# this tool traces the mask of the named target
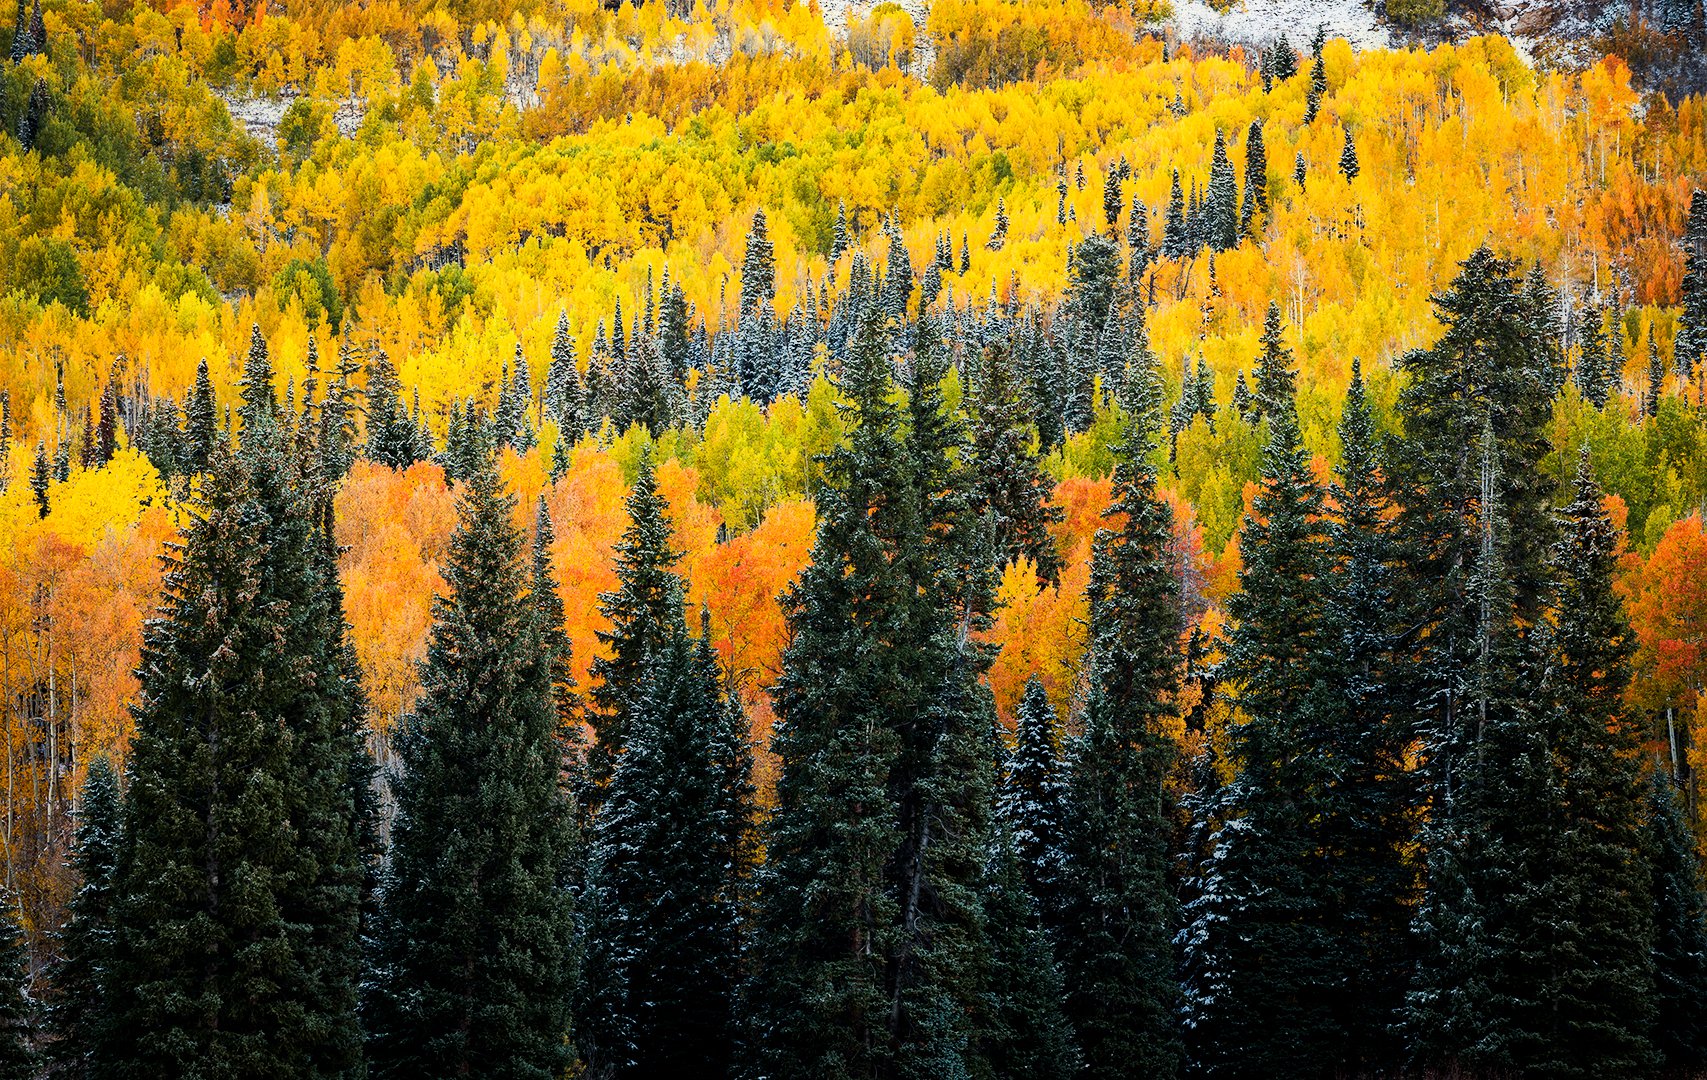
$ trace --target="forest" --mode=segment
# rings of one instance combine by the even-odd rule
[[[1165,1],[942,0],[925,7],[710,0],[17,0],[0,80],[0,1078],[864,1078],[1707,1077],[1707,99],[1678,92],[1707,48],[1699,4],[1618,26],[1646,51],[1541,66],[1497,34],[1368,51],[1311,26],[1259,43],[1178,39]]]

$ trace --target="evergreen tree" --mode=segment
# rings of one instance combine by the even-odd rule
[[[34,455],[30,477],[30,488],[37,508],[38,518],[45,519],[50,512],[49,486],[53,478],[44,442],[38,440]]]
[[[1336,692],[1321,676],[1329,646],[1323,590],[1327,565],[1321,522],[1322,498],[1301,442],[1291,401],[1270,403],[1262,486],[1241,533],[1241,590],[1228,600],[1234,627],[1228,639],[1225,677],[1234,688],[1239,720],[1228,732],[1237,773],[1215,809],[1222,821],[1181,941],[1185,950],[1188,1041],[1197,1067],[1208,1076],[1293,1076],[1335,1072],[1326,1066],[1345,1049],[1334,1013],[1335,955],[1332,950],[1333,854],[1321,844],[1318,829],[1331,811],[1333,763],[1325,753]]]
[[[1267,171],[1266,152],[1261,121],[1253,120],[1248,130],[1246,144],[1244,197],[1240,212],[1240,228],[1243,235],[1258,236],[1268,216]]]
[[[995,221],[992,233],[986,245],[988,249],[993,251],[1000,250],[1006,242],[1008,227],[1008,218],[1005,208],[1005,199],[999,197],[995,217]]]
[[[1582,397],[1596,408],[1604,408],[1609,398],[1614,379],[1609,358],[1610,348],[1604,328],[1604,311],[1599,305],[1591,304],[1586,308],[1579,343],[1579,356],[1575,372],[1575,382]]]
[[[1307,163],[1302,151],[1299,151],[1296,156],[1293,174],[1294,183],[1302,190],[1306,184],[1308,172]]]
[[[1165,721],[1179,678],[1179,587],[1170,565],[1171,513],[1157,498],[1155,473],[1147,458],[1154,446],[1159,394],[1154,371],[1134,372],[1135,389],[1116,462],[1114,499],[1106,513],[1126,515],[1120,530],[1101,534],[1094,556],[1091,580],[1091,687],[1082,734],[1072,749],[1066,835],[1067,871],[1058,941],[1067,988],[1066,1008],[1091,1077],[1174,1076],[1179,1072],[1180,1038],[1175,1022],[1178,988],[1173,978],[1170,943],[1173,909],[1167,837],[1171,811],[1162,785],[1175,756]]]
[[[1687,381],[1693,379],[1697,366],[1707,362],[1707,191],[1697,189],[1692,195],[1686,227],[1682,239],[1685,271],[1680,292],[1681,308],[1674,362]]]
[[[1355,143],[1349,124],[1345,129],[1342,151],[1339,161],[1339,170],[1348,182],[1355,180],[1359,173],[1360,169]]]
[[[1036,903],[1024,884],[1024,862],[1016,850],[1011,824],[1003,818],[993,826],[992,849],[984,902],[990,940],[989,1017],[982,1040],[990,1075],[1015,1080],[1069,1080],[1077,1075],[1082,1064],[1061,1008],[1065,987],[1047,933],[1036,923]]]
[[[360,932],[371,858],[371,772],[362,735],[363,704],[344,618],[330,526],[330,488],[279,422],[262,349],[252,350],[243,389],[245,424],[237,453],[216,447],[202,506],[173,554],[161,616],[145,632],[125,809],[124,842],[114,881],[111,1056],[96,1072],[116,1076],[358,1075],[362,1046],[356,1017]]]
[[[513,506],[488,458],[459,495],[459,517],[443,572],[451,593],[438,599],[417,708],[401,719],[397,749],[402,768],[393,783],[397,809],[376,934],[374,975],[367,1009],[370,1071],[378,1077],[475,1075],[548,1078],[563,1074],[573,1060],[568,1009],[573,980],[573,913],[568,884],[575,829],[572,807],[560,783],[559,720],[552,681],[557,655],[547,646],[540,599],[531,596],[523,538],[512,522]]]
[[[838,200],[837,214],[832,231],[832,245],[828,258],[831,264],[836,263],[849,248],[851,243],[851,239],[848,228],[845,201]]]
[[[1121,178],[1118,170],[1111,168],[1105,175],[1103,208],[1105,215],[1105,222],[1111,236],[1117,236],[1119,214],[1122,208],[1121,185]]]
[[[1054,582],[1063,563],[1048,527],[1062,520],[1062,510],[1050,504],[1051,484],[1038,465],[1033,426],[1028,422],[1006,349],[987,349],[973,409],[974,419],[970,451],[974,482],[971,510],[984,518],[998,565],[1030,557],[1040,580]]]
[[[1654,771],[1648,801],[1645,835],[1653,914],[1654,1024],[1652,1042],[1665,1075],[1696,1076],[1707,1063],[1707,898],[1703,894],[1701,868],[1676,785],[1661,770]]]
[[[761,207],[755,211],[747,238],[741,276],[740,309],[742,313],[751,312],[758,304],[773,301],[775,294],[774,246],[769,238],[765,210]],[[620,315],[617,321],[620,332]]]
[[[415,435],[401,396],[401,385],[395,370],[384,350],[375,346],[367,362],[367,437],[366,456],[373,462],[395,469],[406,469],[415,462]]]
[[[112,953],[115,872],[120,851],[123,808],[118,775],[104,755],[89,763],[79,800],[76,831],[71,863],[81,882],[70,906],[70,916],[60,933],[60,958],[52,970],[53,995],[48,1015],[51,1043],[52,1075],[73,1080],[86,1080],[97,1075],[97,1063],[111,1056],[110,1014],[106,985]]]
[[[1318,52],[1314,58],[1310,74],[1310,85],[1306,93],[1306,109],[1304,119],[1305,124],[1312,123],[1319,112],[1321,100],[1327,89],[1327,85],[1323,56]]]
[[[1271,65],[1274,79],[1283,82],[1288,80],[1297,74],[1298,56],[1283,33],[1272,49],[1273,57]]]
[[[645,689],[648,657],[663,647],[673,626],[682,621],[681,607],[685,590],[673,568],[682,556],[671,548],[672,539],[663,496],[658,491],[653,460],[644,454],[626,504],[630,523],[614,550],[618,589],[600,596],[600,611],[611,623],[611,630],[598,632],[610,655],[594,658],[591,673],[597,682],[590,694],[592,707],[588,717],[596,742],[588,749],[587,780],[595,789],[607,783],[614,771],[616,758],[623,746],[627,721]]]
[[[1228,155],[1224,133],[1218,129],[1212,159],[1209,184],[1206,192],[1207,242],[1213,251],[1225,251],[1237,246],[1241,234],[1240,221],[1239,194],[1236,176]]]
[[[18,919],[18,903],[15,897],[6,895],[0,917],[0,959],[4,963],[0,968],[0,1080],[34,1080],[39,1074],[40,1060],[34,1045],[34,1008],[27,991],[28,959],[23,932]]]
[[[1279,412],[1291,410],[1296,392],[1292,352],[1285,342],[1278,304],[1271,300],[1265,318],[1264,329],[1260,339],[1261,351],[1257,359],[1255,372],[1256,386],[1253,402],[1253,417],[1272,417]]]
[[[217,408],[211,383],[207,361],[204,357],[199,363],[192,393],[186,405],[185,434],[189,471],[198,472],[207,468],[219,436]]]
[[[618,1076],[724,1075],[729,1068],[734,1036],[730,1006],[738,975],[741,944],[739,925],[751,852],[752,798],[744,716],[720,691],[713,651],[705,636],[693,644],[678,614],[660,650],[648,656],[647,691],[631,717],[624,746],[591,837],[589,922],[599,933],[588,942],[589,1003],[585,1040],[592,1069]]]
[[[1643,402],[1643,417],[1652,418],[1657,414],[1663,393],[1666,374],[1666,367],[1660,355],[1656,334],[1651,329],[1649,337],[1647,377],[1647,385]]]
[[[1161,254],[1166,258],[1183,258],[1192,255],[1191,239],[1188,232],[1184,198],[1177,168],[1172,174],[1172,183],[1165,221]]]
[[[1008,833],[1004,841],[1012,846],[1025,892],[1035,904],[1038,913],[1027,918],[1054,932],[1057,927],[1065,869],[1064,828],[1066,780],[1058,718],[1039,679],[1034,675],[1028,679],[1017,713],[1014,745],[1008,758],[1001,791],[1000,816]]]

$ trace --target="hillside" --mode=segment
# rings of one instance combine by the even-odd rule
[[[1681,93],[1692,57],[1670,7],[1635,54],[1606,13],[1545,5],[1456,11],[1424,33],[1321,0],[1253,0],[1224,11],[1043,1],[939,0],[929,6],[595,1],[20,5],[10,58],[0,62],[0,707],[6,719],[6,877],[27,947],[26,1002],[94,992],[77,980],[76,911],[135,991],[77,1007],[115,1017],[131,1068],[188,1074],[218,1053],[275,1054],[300,1029],[303,1058],[278,1075],[427,1075],[416,1043],[489,1075],[667,1075],[702,1056],[752,1075],[1374,1075],[1407,1060],[1440,1073],[1568,1075],[1559,1055],[1600,1062],[1600,1076],[1707,1064],[1707,1040],[1660,1037],[1707,977],[1655,990],[1660,927],[1707,945],[1698,859],[1707,598],[1707,101]],[[211,910],[214,823],[269,899],[243,909],[316,988],[302,1005],[281,960]],[[89,924],[91,804],[127,814],[107,923]],[[433,955],[446,905],[553,956]],[[1524,984],[1524,948],[1564,940],[1555,959],[1610,973],[1589,990]],[[479,1038],[455,1027],[466,961],[495,1002],[522,1002]],[[197,951],[233,959],[202,1030],[188,987]],[[94,1040],[63,1008],[29,1030],[30,1049]],[[1450,936],[1494,925],[1473,979]],[[1252,946],[1220,929],[1259,912]],[[1306,956],[1349,965],[1337,975],[1304,970]]]

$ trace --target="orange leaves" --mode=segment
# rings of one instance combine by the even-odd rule
[[[1639,705],[1654,707],[1673,705],[1694,710],[1707,675],[1707,539],[1699,514],[1678,521],[1668,530],[1644,565],[1638,562],[1624,581],[1629,616],[1637,637],[1637,674],[1632,691]]]

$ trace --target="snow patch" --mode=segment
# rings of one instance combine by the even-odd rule
[[[1330,39],[1342,38],[1358,49],[1390,48],[1393,36],[1368,4],[1335,0],[1242,0],[1221,14],[1202,0],[1176,0],[1171,21],[1181,39],[1212,37],[1243,44],[1266,45],[1285,35],[1296,50],[1304,52],[1319,25]]]

